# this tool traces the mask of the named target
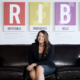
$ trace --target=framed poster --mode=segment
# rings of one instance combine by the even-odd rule
[[[51,7],[50,2],[30,2],[30,31],[36,31],[43,30],[50,31],[50,5]]]
[[[22,31],[25,31],[25,2],[4,2],[4,31],[12,31],[10,32],[15,31],[20,31],[18,32]]]
[[[76,31],[76,11],[77,13],[76,8],[76,2],[55,2],[55,31]]]

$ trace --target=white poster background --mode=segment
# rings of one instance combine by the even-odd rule
[[[29,2],[41,2],[39,1],[43,2],[47,2],[48,1],[49,3],[50,1],[52,5],[51,8],[51,31],[47,33],[49,33],[49,39],[52,44],[71,44],[75,45],[73,44],[77,45],[75,44],[80,44],[80,32],[79,28],[80,30],[80,26],[79,22],[80,24],[80,18],[79,20],[80,16],[79,14],[80,14],[79,6],[80,0],[64,0],[66,1],[62,0],[53,0],[55,1],[51,0],[45,0],[45,1],[41,0],[1,0],[0,3],[1,3],[0,7],[1,5],[0,10],[1,10],[0,14],[1,18],[0,19],[1,19],[0,24],[0,45],[7,45],[7,44],[11,45],[20,44],[18,45],[22,44],[26,45],[24,44],[32,44],[34,41],[36,37],[37,33],[38,32],[30,32],[29,19]],[[63,2],[61,1],[66,2],[68,1],[69,2],[73,1],[71,2],[75,1],[79,4],[76,5],[78,6],[77,9],[78,10],[76,14],[77,15],[77,19],[76,23],[77,21],[77,25],[76,29],[77,27],[77,32],[65,32],[67,31],[63,32],[58,32],[60,31],[56,32],[55,33],[55,28],[54,21],[55,23],[54,16],[55,18],[54,12],[55,14],[54,7],[54,2],[61,2],[59,1]],[[4,17],[3,13],[4,15],[3,10],[4,12],[3,6],[3,2],[21,2],[19,1],[23,2],[24,1],[25,3],[26,8],[25,8],[26,10],[25,15],[26,13],[25,17],[26,31],[27,32],[4,32],[3,29],[3,24],[4,22],[3,17]]]
[[[2,31],[2,27],[1,23],[3,22],[3,18],[2,14],[1,10],[2,12],[2,8],[3,6],[1,1],[0,4],[0,33]]]

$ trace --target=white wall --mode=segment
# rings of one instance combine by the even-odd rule
[[[1,7],[0,11],[1,9],[0,16],[0,45],[11,44],[9,45],[14,44],[32,44],[30,43],[34,42],[35,38],[36,38],[37,32],[30,32],[29,27],[30,27],[29,24],[29,2],[51,2],[51,31],[47,33],[49,33],[49,40],[50,40],[52,44],[80,44],[80,17],[79,13],[80,15],[80,9],[79,11],[80,3],[79,5],[80,1],[80,0],[1,0],[0,3],[0,9]],[[55,23],[54,19],[55,21],[54,16],[55,18],[54,11],[54,2],[77,2],[77,23],[76,32],[55,32],[54,30],[55,26],[54,21]],[[25,19],[26,27],[26,31],[24,32],[5,32],[3,31],[4,27],[4,7],[3,2],[25,2],[26,5],[25,6],[26,8],[25,9],[26,13],[25,11],[26,16]]]

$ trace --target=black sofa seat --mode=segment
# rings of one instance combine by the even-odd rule
[[[8,66],[10,67],[6,66],[5,67],[1,67],[0,70],[0,80],[3,79],[16,80],[16,79],[19,80],[23,80],[23,77],[24,69],[22,69],[18,67],[12,67]]]
[[[29,46],[25,45],[0,45],[0,64],[1,62],[0,67],[0,80],[24,80],[25,75],[25,71],[27,70],[25,70],[28,64],[28,59],[27,61],[28,57],[28,51],[27,47]]]
[[[53,61],[56,65],[57,69],[56,74],[57,80],[80,80],[80,45],[55,45],[54,48],[54,52]]]
[[[63,67],[58,67],[56,75],[57,75],[57,79],[64,79],[62,80],[67,79],[65,80],[72,79],[80,79],[80,67],[78,66],[65,66]]]
[[[28,66],[28,57],[30,46],[31,45],[0,45],[0,80],[29,80],[29,76],[25,73],[29,73],[26,71],[26,67]],[[54,45],[54,52],[53,61],[57,68],[56,72],[48,76],[45,76],[45,80],[56,80],[54,79],[59,80],[80,80],[80,45]]]

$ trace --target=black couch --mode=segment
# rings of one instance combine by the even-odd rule
[[[29,80],[28,71],[26,71],[26,67],[28,66],[28,57],[30,46],[31,45],[0,45],[0,80]],[[54,51],[53,62],[54,62],[56,66],[56,70],[55,73],[52,74],[48,76],[45,76],[46,80],[80,80],[80,45],[54,45]]]

